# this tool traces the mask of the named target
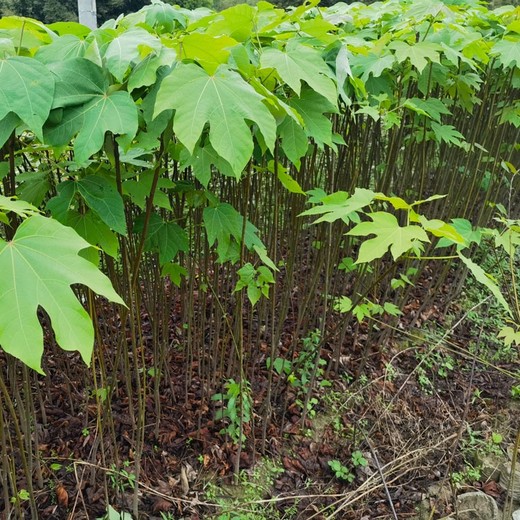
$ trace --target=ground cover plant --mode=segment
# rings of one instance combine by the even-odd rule
[[[509,6],[491,10],[477,3],[389,2],[318,7],[314,1],[284,11],[264,1],[216,12],[205,9],[188,10],[156,2],[92,31],[74,22],[48,24],[12,16],[0,20],[0,273],[0,454],[1,508],[7,517],[50,518],[208,517],[223,518],[336,518],[412,512],[420,500],[419,488],[436,479],[463,485],[479,479],[465,468],[468,443],[513,442],[518,419],[502,421],[503,432],[489,425],[518,390],[519,303],[517,286],[519,232],[517,183],[520,62],[520,10]],[[493,310],[495,330],[482,323],[481,330],[503,342],[483,344],[481,333],[463,327],[483,305]],[[214,481],[234,476],[243,493],[232,496]],[[478,291],[482,301],[462,306]],[[449,512],[450,502],[434,505]]]

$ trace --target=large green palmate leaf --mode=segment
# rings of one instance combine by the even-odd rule
[[[79,193],[84,201],[109,228],[121,234],[126,235],[126,224],[123,201],[113,184],[106,178],[99,175],[89,175],[77,181],[68,180],[64,181],[58,185],[58,195],[49,200],[47,207],[52,213],[53,217],[63,223],[67,222],[67,213],[71,208],[76,193]]]
[[[116,234],[110,230],[110,228],[92,211],[87,211],[83,213],[75,211],[69,211],[67,215],[66,225],[73,228],[79,235],[93,245],[98,246],[106,253],[114,258],[118,258],[119,244]],[[93,247],[93,253],[94,261],[97,262],[98,258],[98,253]]]
[[[185,230],[172,221],[166,223],[157,213],[152,213],[150,217],[147,234],[145,242],[145,251],[154,251],[159,253],[159,262],[162,267],[174,259],[179,251],[186,252],[189,248],[189,239]],[[144,216],[142,213],[136,220],[133,231],[137,233],[142,233],[144,224]]]
[[[208,34],[215,36],[227,35],[238,41],[245,41],[250,38],[255,24],[255,8],[245,2],[226,9],[216,14],[213,20],[209,24],[204,20],[201,22]]]
[[[395,56],[391,54],[382,55],[371,52],[366,55],[356,55],[351,58],[350,63],[353,73],[366,82],[372,74],[373,77],[380,77],[386,70],[391,70],[396,60]]]
[[[66,35],[74,35],[81,38],[85,38],[91,33],[91,29],[84,25],[77,22],[67,21],[69,22],[56,22],[49,24],[47,24],[47,28],[51,30],[57,34],[61,36]]]
[[[286,116],[279,127],[279,132],[281,140],[281,146],[288,159],[294,164],[298,165],[300,160],[306,154],[309,144],[309,142],[306,134],[302,126],[289,116]]]
[[[132,202],[138,206],[144,211],[146,207],[147,199],[150,195],[155,175],[153,171],[148,170],[141,173],[137,179],[132,179],[128,180],[123,183],[123,193],[130,196]],[[160,177],[157,181],[157,188],[154,194],[153,203],[155,206],[170,210],[172,209],[170,201],[167,195],[163,190],[171,189],[175,187],[175,183],[165,177]]]
[[[141,11],[145,13],[145,20],[146,24],[152,27],[161,26],[168,32],[173,32],[174,28],[176,24],[182,27],[185,27],[187,23],[186,15],[181,12],[178,8],[175,8],[171,5],[158,1],[152,1],[152,4],[144,7]]]
[[[98,215],[95,211],[87,211],[82,207],[80,212],[74,204],[78,190],[76,181],[67,180],[61,183],[57,187],[58,195],[50,199],[46,206],[54,218],[63,224],[73,228],[77,233],[91,244],[102,248],[107,253],[116,259],[119,245],[116,235],[110,228]],[[92,254],[93,261],[97,262],[98,255]]]
[[[81,57],[77,57],[69,60],[55,61],[48,65],[50,69],[56,78],[56,85],[52,108],[64,108],[86,104],[94,99],[98,96],[103,95],[108,88],[108,81],[105,73],[102,68],[90,61]]]
[[[249,121],[256,124],[268,148],[273,149],[276,133],[276,121],[263,102],[263,97],[259,94],[237,73],[220,66],[213,75],[209,75],[201,68],[193,64],[180,64],[162,82],[158,92],[154,111],[156,116],[166,109],[175,109],[173,128],[178,138],[191,154],[206,125],[209,124],[209,140],[215,151],[229,163],[238,179],[249,160],[253,151],[253,141]]]
[[[376,195],[373,191],[362,188],[356,188],[355,192],[351,196],[345,192],[337,192],[327,196],[320,200],[322,204],[311,208],[300,214],[300,216],[306,216],[323,215],[312,223],[329,222],[333,222],[340,219],[347,223],[360,221],[358,212],[372,203]]]
[[[213,36],[202,33],[192,33],[187,35],[182,39],[177,48],[178,53],[181,58],[197,61],[209,74],[213,74],[220,65],[227,62],[231,48],[237,45],[237,41],[225,35]]]
[[[6,139],[21,120],[35,133],[38,138],[42,139],[42,128],[49,115],[53,100],[55,81],[50,71],[43,65],[35,60],[28,57],[21,57],[15,56],[0,61],[0,126],[2,126],[0,146],[4,144]],[[13,117],[14,113],[17,117]]]
[[[41,22],[30,18],[18,16],[0,17],[0,38],[6,38],[12,40],[20,51],[30,50],[34,51],[39,47],[52,41],[51,31]]]
[[[436,141],[440,142],[444,142],[449,145],[453,144],[457,146],[462,147],[462,141],[464,141],[464,136],[459,132],[451,125],[443,125],[433,122],[432,122],[431,126]]]
[[[49,172],[42,168],[41,171],[20,173],[17,177],[20,183],[16,189],[16,195],[22,199],[38,207],[44,200],[52,186],[50,178]]]
[[[181,164],[183,168],[191,166],[193,174],[202,185],[207,188],[210,181],[213,166],[222,174],[230,177],[234,177],[234,173],[230,165],[218,155],[209,143],[202,147],[196,146],[193,154],[189,154],[188,150],[182,149],[180,156]]]
[[[99,271],[96,266],[77,253],[91,246],[72,229],[61,224],[55,220],[38,215],[34,215],[23,222],[18,229],[13,240],[8,242],[0,239],[0,331],[0,345],[7,352],[16,357],[32,369],[42,373],[41,362],[43,351],[43,333],[37,315],[38,306],[44,309],[50,318],[57,342],[64,350],[78,350],[86,364],[90,360],[94,339],[94,330],[89,316],[70,288],[72,284],[83,284],[112,301],[124,305],[123,301],[114,290],[108,278]]]
[[[243,223],[243,219],[239,213],[228,203],[221,203],[216,206],[204,208],[204,221],[209,244],[211,247],[218,239],[219,245],[227,246],[232,236],[239,242],[241,238]]]
[[[429,242],[428,236],[422,227],[413,225],[400,226],[395,216],[386,212],[375,212],[368,215],[372,220],[372,222],[363,222],[357,225],[347,233],[347,235],[364,237],[374,234],[375,238],[368,239],[362,242],[356,263],[365,263],[381,257],[390,249],[393,259],[396,260],[403,254],[411,250],[417,253],[422,249],[422,242]]]
[[[38,209],[28,202],[23,200],[19,200],[15,197],[6,197],[0,194],[0,221],[1,221],[9,225],[9,221],[6,217],[6,213],[12,212],[24,218],[26,218],[32,215],[38,214]]]
[[[55,65],[52,69],[57,78],[56,91],[53,108],[63,108],[63,110],[54,111],[52,120],[45,125],[44,134],[46,141],[53,146],[67,145],[75,134],[74,149],[76,162],[82,163],[103,146],[105,133],[109,131],[115,134],[125,134],[131,139],[137,133],[137,109],[129,93],[125,91],[114,91],[110,89],[103,70],[98,66],[85,58],[74,58]]]
[[[244,236],[244,242],[247,248],[255,250],[265,264],[268,255],[262,256],[265,250],[265,246],[258,236],[258,230],[250,221],[246,220],[245,226],[244,230],[244,217],[232,206],[227,203],[220,203],[215,206],[211,206],[204,209],[203,216],[208,242],[211,247],[217,242],[217,252],[219,256],[219,261],[223,262],[229,260],[233,262],[238,261],[240,252],[237,246],[241,243],[243,231],[245,231]]]
[[[45,64],[50,64],[54,62],[59,62],[78,57],[83,57],[88,43],[84,40],[75,35],[67,34],[57,39],[48,45],[41,46],[34,57],[39,61]]]
[[[395,51],[395,58],[401,63],[410,60],[411,64],[420,72],[426,67],[429,61],[439,63],[440,59],[439,50],[440,50],[440,46],[434,43],[420,41],[412,45],[410,45],[402,41],[394,41],[388,46]]]
[[[330,117],[324,114],[337,112],[337,109],[325,98],[313,90],[308,88],[303,88],[300,97],[291,99],[290,102],[291,107],[295,108],[298,113],[301,117],[304,123],[306,134],[313,139],[321,147],[327,145],[334,148],[332,125]]]
[[[97,175],[90,175],[76,182],[76,188],[87,204],[100,218],[104,222],[112,229],[117,232],[124,235],[126,234],[126,224],[123,200],[114,185],[107,178]]]
[[[504,39],[496,43],[495,44],[492,49],[492,55],[498,56],[498,58],[504,67],[513,67],[514,64],[518,69],[520,66],[520,41],[517,39]]]
[[[260,63],[263,68],[274,68],[282,80],[299,96],[301,89],[301,82],[304,81],[314,90],[327,99],[331,104],[336,105],[337,101],[337,91],[335,83],[332,79],[334,75],[321,56],[319,51],[301,44],[296,41],[292,40],[287,44],[285,52],[274,48],[267,48],[261,55]]]
[[[432,119],[440,123],[442,115],[451,115],[450,111],[442,101],[438,99],[432,98],[425,100],[417,98],[412,98],[404,100],[402,106],[410,109],[420,115],[422,115]]]
[[[152,53],[147,55],[145,59],[138,63],[131,73],[128,79],[128,91],[131,92],[138,87],[152,85],[157,79],[157,71],[160,67],[170,65],[174,62],[176,54],[174,50],[164,47],[157,53]]]
[[[107,48],[104,56],[107,68],[119,82],[122,82],[127,70],[132,64],[136,64],[144,58],[148,54],[154,51],[159,52],[161,48],[161,41],[144,29],[136,27],[127,30],[116,37],[111,41]]]

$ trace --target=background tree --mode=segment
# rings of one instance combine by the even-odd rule
[[[58,21],[77,21],[77,0],[0,0],[0,16],[18,15],[33,18],[46,23],[52,23]],[[137,11],[151,2],[149,0],[97,0],[97,12],[99,25],[110,19],[119,17],[119,15]],[[239,3],[244,3],[256,4],[256,0],[164,0],[168,3],[190,9],[205,7],[220,10],[230,7]],[[272,0],[272,3],[280,7],[287,7],[301,4],[303,0]],[[520,0],[492,0],[489,4],[493,7],[498,7],[507,4],[518,5]],[[321,0],[320,6],[326,7],[336,4],[337,0]],[[365,0],[361,3],[372,3],[373,0]],[[346,0],[346,3],[352,3],[353,0]],[[461,4],[466,2],[461,0]]]
[[[33,18],[46,23],[52,23],[58,21],[77,21],[77,0],[0,0],[0,16],[18,15]],[[145,5],[149,4],[151,0],[97,0],[97,12],[99,25],[112,18],[116,18],[121,14],[126,14],[137,11]],[[178,5],[187,9],[194,9],[200,7],[213,8],[219,10],[225,9],[239,3],[249,3],[254,6],[257,0],[164,0],[172,5]],[[302,0],[273,0],[272,3],[280,7],[286,7],[300,4]],[[322,0],[320,5],[327,6],[335,4],[337,0]]]
[[[98,23],[101,24],[107,20],[116,18],[121,14],[126,14],[137,11],[146,5],[150,4],[150,0],[98,0],[97,5]]]
[[[163,0],[172,5],[178,5],[186,9],[192,10],[197,8],[206,7],[204,8],[214,9],[218,8],[217,4],[219,0],[177,0],[179,1],[171,0]]]
[[[46,23],[51,23],[57,21],[68,21],[77,20],[77,0],[47,0],[43,1],[35,0],[2,0],[2,15],[14,14],[37,19]]]
[[[59,21],[77,21],[77,0],[0,0],[0,16],[18,15],[33,18],[48,24]],[[98,25],[109,19],[116,18],[121,14],[126,14],[137,11],[145,5],[149,4],[150,0],[97,0]]]

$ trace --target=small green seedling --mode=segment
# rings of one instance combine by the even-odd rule
[[[345,481],[349,483],[353,482],[355,475],[351,472],[349,468],[343,465],[339,460],[335,459],[328,462],[329,466],[334,473],[337,478]]]
[[[358,450],[356,450],[351,454],[352,463],[354,467],[363,466],[363,467],[367,466],[368,462],[366,458],[364,457],[362,452]]]

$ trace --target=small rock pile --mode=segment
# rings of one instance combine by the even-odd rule
[[[504,491],[508,492],[509,501],[512,497],[513,505],[512,516],[505,518],[499,509],[497,503],[494,498],[481,491],[471,492],[465,493],[458,496],[456,502],[457,515],[451,515],[442,519],[443,520],[520,520],[520,460],[518,460],[514,472],[514,478],[511,480],[511,473],[513,454],[511,449],[510,449],[505,460],[499,458],[493,454],[483,458],[481,462],[481,474],[487,480],[495,480]]]

